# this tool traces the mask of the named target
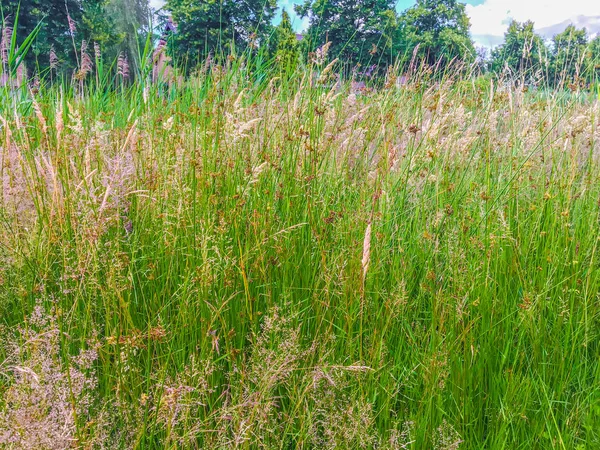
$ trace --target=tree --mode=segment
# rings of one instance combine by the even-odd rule
[[[578,83],[585,70],[585,58],[587,49],[588,41],[587,33],[585,29],[579,30],[571,24],[563,32],[553,36],[552,60],[551,69],[553,82],[557,85]]]
[[[330,43],[329,53],[353,65],[386,62],[385,56],[390,54],[393,32],[396,26],[395,0],[305,0],[304,4],[296,5],[296,11],[300,16],[309,18],[309,27],[306,33],[307,43],[314,50],[328,42]]]
[[[44,23],[31,50],[26,56],[25,63],[30,72],[35,70],[39,63],[39,69],[44,69],[50,66],[50,54],[52,50],[56,58],[70,67],[74,67],[75,51],[73,47],[71,29],[75,33],[77,28],[77,24],[82,22],[83,6],[79,0],[2,0],[2,11],[6,25],[12,26],[17,22],[16,31],[17,35],[17,42],[23,42],[39,23]]]
[[[117,58],[119,54],[124,54],[132,64],[134,69],[138,63],[138,48],[142,48],[147,35],[150,31],[151,13],[148,0],[110,0],[106,6],[106,12],[109,19],[113,23],[112,28],[112,32],[117,38],[115,42],[109,47],[105,47],[111,60]]]
[[[497,73],[502,73],[507,67],[513,75],[523,77],[527,76],[529,77],[541,71],[545,74],[549,62],[547,49],[543,41],[542,37],[535,33],[534,28],[534,23],[530,21],[522,23],[512,20],[505,35],[505,39],[503,44],[492,51],[492,70]]]
[[[273,35],[272,42],[273,53],[278,66],[282,72],[290,74],[294,72],[298,64],[300,56],[298,39],[291,25],[290,15],[284,9],[282,12],[282,18],[281,22],[276,28]]]
[[[123,51],[131,58],[137,53],[138,34],[144,24],[148,23],[149,11],[148,0],[3,0],[2,9],[7,24],[12,26],[17,20],[17,41],[22,42],[41,21],[42,26],[25,62],[30,72],[38,71],[44,73],[49,67],[66,72],[81,68],[83,56],[82,47],[89,53],[93,47],[99,50],[112,61]]]
[[[470,22],[465,9],[465,5],[455,0],[417,0],[417,4],[404,12],[399,18],[399,41],[398,50],[400,54],[412,55],[413,49],[418,48],[417,54],[430,66],[437,65],[444,67],[452,61],[472,61],[475,56],[475,48],[469,34]]]
[[[599,91],[598,93],[600,97],[600,36],[596,36],[589,44],[587,49],[586,60],[588,64],[586,72],[586,77],[589,82],[597,84]]]
[[[266,42],[272,27],[271,23],[277,6],[275,0],[167,0],[166,9],[171,12],[174,21],[178,27],[178,31],[175,37],[175,46],[180,55],[186,55],[189,63],[195,65],[210,54],[227,54],[228,48],[232,43],[239,47],[244,48],[250,44],[259,45]]]
[[[87,42],[96,44],[101,48],[103,52],[106,52],[120,41],[121,37],[116,29],[113,16],[107,13],[107,8],[110,2],[107,0],[82,0],[81,5],[81,18],[79,23],[75,23],[77,41],[84,40]]]

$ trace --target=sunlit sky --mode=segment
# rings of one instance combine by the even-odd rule
[[[472,37],[478,45],[492,47],[502,42],[504,33],[511,19],[522,21],[530,20],[534,21],[537,31],[546,37],[550,37],[564,29],[567,25],[571,23],[579,27],[586,27],[590,34],[600,33],[600,0],[465,0],[467,7],[467,13],[470,17]],[[295,29],[300,32],[306,28],[308,24],[307,19],[302,19],[296,16],[293,10],[294,5],[302,0],[279,0],[280,7],[285,8],[290,14]],[[415,0],[398,0],[396,8],[399,12],[413,5]],[[164,4],[164,0],[151,0],[151,5],[157,9]]]

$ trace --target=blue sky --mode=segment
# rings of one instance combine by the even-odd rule
[[[586,27],[592,35],[600,33],[600,0],[463,0],[467,5],[467,13],[470,17],[472,37],[479,46],[492,47],[501,43],[508,25],[512,19],[523,21],[530,20],[534,21],[538,32],[548,38],[564,29],[567,25],[572,23],[579,27]],[[308,22],[297,17],[293,10],[293,6],[303,0],[279,0],[279,5],[289,12],[296,30],[301,31],[306,28]],[[397,10],[401,11],[413,5],[415,0],[397,0]],[[151,0],[151,4],[156,8],[162,6],[165,0]]]

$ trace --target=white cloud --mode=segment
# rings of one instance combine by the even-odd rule
[[[166,0],[150,0],[150,6],[153,8],[158,9],[162,7],[164,5],[165,1]]]
[[[533,21],[537,30],[549,37],[558,30],[560,31],[570,23],[580,27],[586,26],[590,32],[597,33],[600,29],[600,1],[594,0],[486,0],[478,6],[467,5],[467,13],[471,20],[471,32],[477,43],[488,46],[495,45],[503,35],[512,19],[522,22],[529,20]]]

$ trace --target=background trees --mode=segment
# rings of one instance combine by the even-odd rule
[[[585,29],[578,29],[570,24],[563,32],[553,36],[551,73],[552,81],[557,85],[577,83],[582,80],[587,66],[585,59],[588,43],[588,37]]]
[[[40,30],[37,37],[25,59],[26,65],[31,72],[39,64],[43,69],[50,65],[49,59],[50,51],[54,52],[59,61],[65,62],[72,68],[74,59],[74,51],[71,37],[71,33],[77,33],[77,24],[81,24],[84,11],[84,7],[89,8],[93,6],[89,1],[84,4],[77,0],[30,0],[26,1],[14,0],[2,0],[2,9],[6,26],[13,27],[18,14],[16,33],[18,42],[23,42],[28,35],[32,32],[39,22],[43,21],[44,25]]]
[[[149,0],[3,0],[2,5],[5,25],[9,27],[13,25],[18,13],[17,28],[17,41],[22,42],[41,21],[42,26],[32,47],[26,58],[25,63],[30,72],[45,73],[50,67],[63,72],[69,72],[76,69],[80,63],[82,42],[90,51],[94,46],[110,59],[116,58],[122,51],[131,61],[135,60],[140,39],[140,33],[147,32],[150,18]]]
[[[272,53],[275,57],[275,61],[282,73],[290,73],[294,72],[299,62],[300,56],[300,52],[298,39],[292,27],[289,14],[284,9],[282,12],[282,18],[281,22],[276,28],[271,41]]]
[[[114,58],[120,53],[127,55],[128,59],[134,66],[139,63],[138,59],[138,49],[143,46],[147,33],[150,32],[151,14],[148,0],[110,0],[107,4],[105,8],[107,15],[112,22],[112,33],[116,38],[113,44],[109,47],[103,46],[109,53],[110,60]]]
[[[277,6],[275,0],[224,0],[220,1],[206,0],[167,0],[166,8],[172,15],[174,21],[179,26],[175,41],[178,56],[187,58],[187,64],[192,66],[211,54],[222,54],[228,52],[232,43],[242,49],[251,44],[255,46],[266,43],[273,29],[272,22]]]
[[[541,36],[534,32],[534,23],[530,21],[520,23],[512,20],[505,35],[505,40],[503,44],[492,51],[492,60],[491,64],[493,72],[500,73],[507,69],[511,74],[523,77],[531,77],[541,72],[546,73],[549,64],[548,51]]]
[[[585,60],[587,64],[586,79],[593,83],[595,82],[600,84],[600,40],[600,36],[596,36],[589,44],[587,48],[586,56]],[[600,85],[599,86],[599,96],[600,94]]]
[[[586,30],[570,26],[547,41],[536,32],[532,22],[511,22],[506,32],[504,43],[491,51],[491,57],[475,50],[470,34],[470,22],[461,0],[416,0],[416,4],[399,15],[395,12],[395,0],[306,0],[296,7],[296,12],[310,22],[300,43],[287,12],[282,11],[282,22],[276,27],[272,25],[278,0],[168,0],[159,15],[153,13],[147,0],[3,0],[1,6],[4,19],[4,35],[8,35],[19,12],[16,27],[17,42],[21,43],[41,23],[41,28],[25,60],[29,74],[80,74],[83,61],[90,67],[95,62],[94,53],[100,53],[110,62],[127,60],[134,74],[140,49],[150,33],[157,40],[170,15],[179,28],[170,41],[168,50],[173,61],[192,70],[210,55],[220,58],[248,49],[273,59],[270,64],[262,57],[260,67],[273,67],[280,72],[294,71],[306,55],[327,43],[331,58],[339,57],[349,74],[373,74],[399,59],[410,60],[414,55],[424,65],[444,70],[449,64],[478,61],[480,70],[559,87],[589,86],[600,78],[600,37],[590,40]]]
[[[418,46],[417,53],[423,61],[432,66],[439,65],[444,66],[452,61],[472,61],[475,56],[475,49],[469,34],[470,22],[465,10],[465,5],[455,0],[418,0],[415,6],[405,11],[399,18],[397,49],[398,53],[403,54],[411,53]]]
[[[389,58],[393,33],[396,25],[395,0],[359,0],[355,1],[339,0],[307,0],[301,5],[297,6],[296,11],[300,16],[309,18],[309,27],[305,34],[310,50],[314,49],[323,45],[327,42],[331,43],[329,53],[350,65],[364,65],[382,62]]]

